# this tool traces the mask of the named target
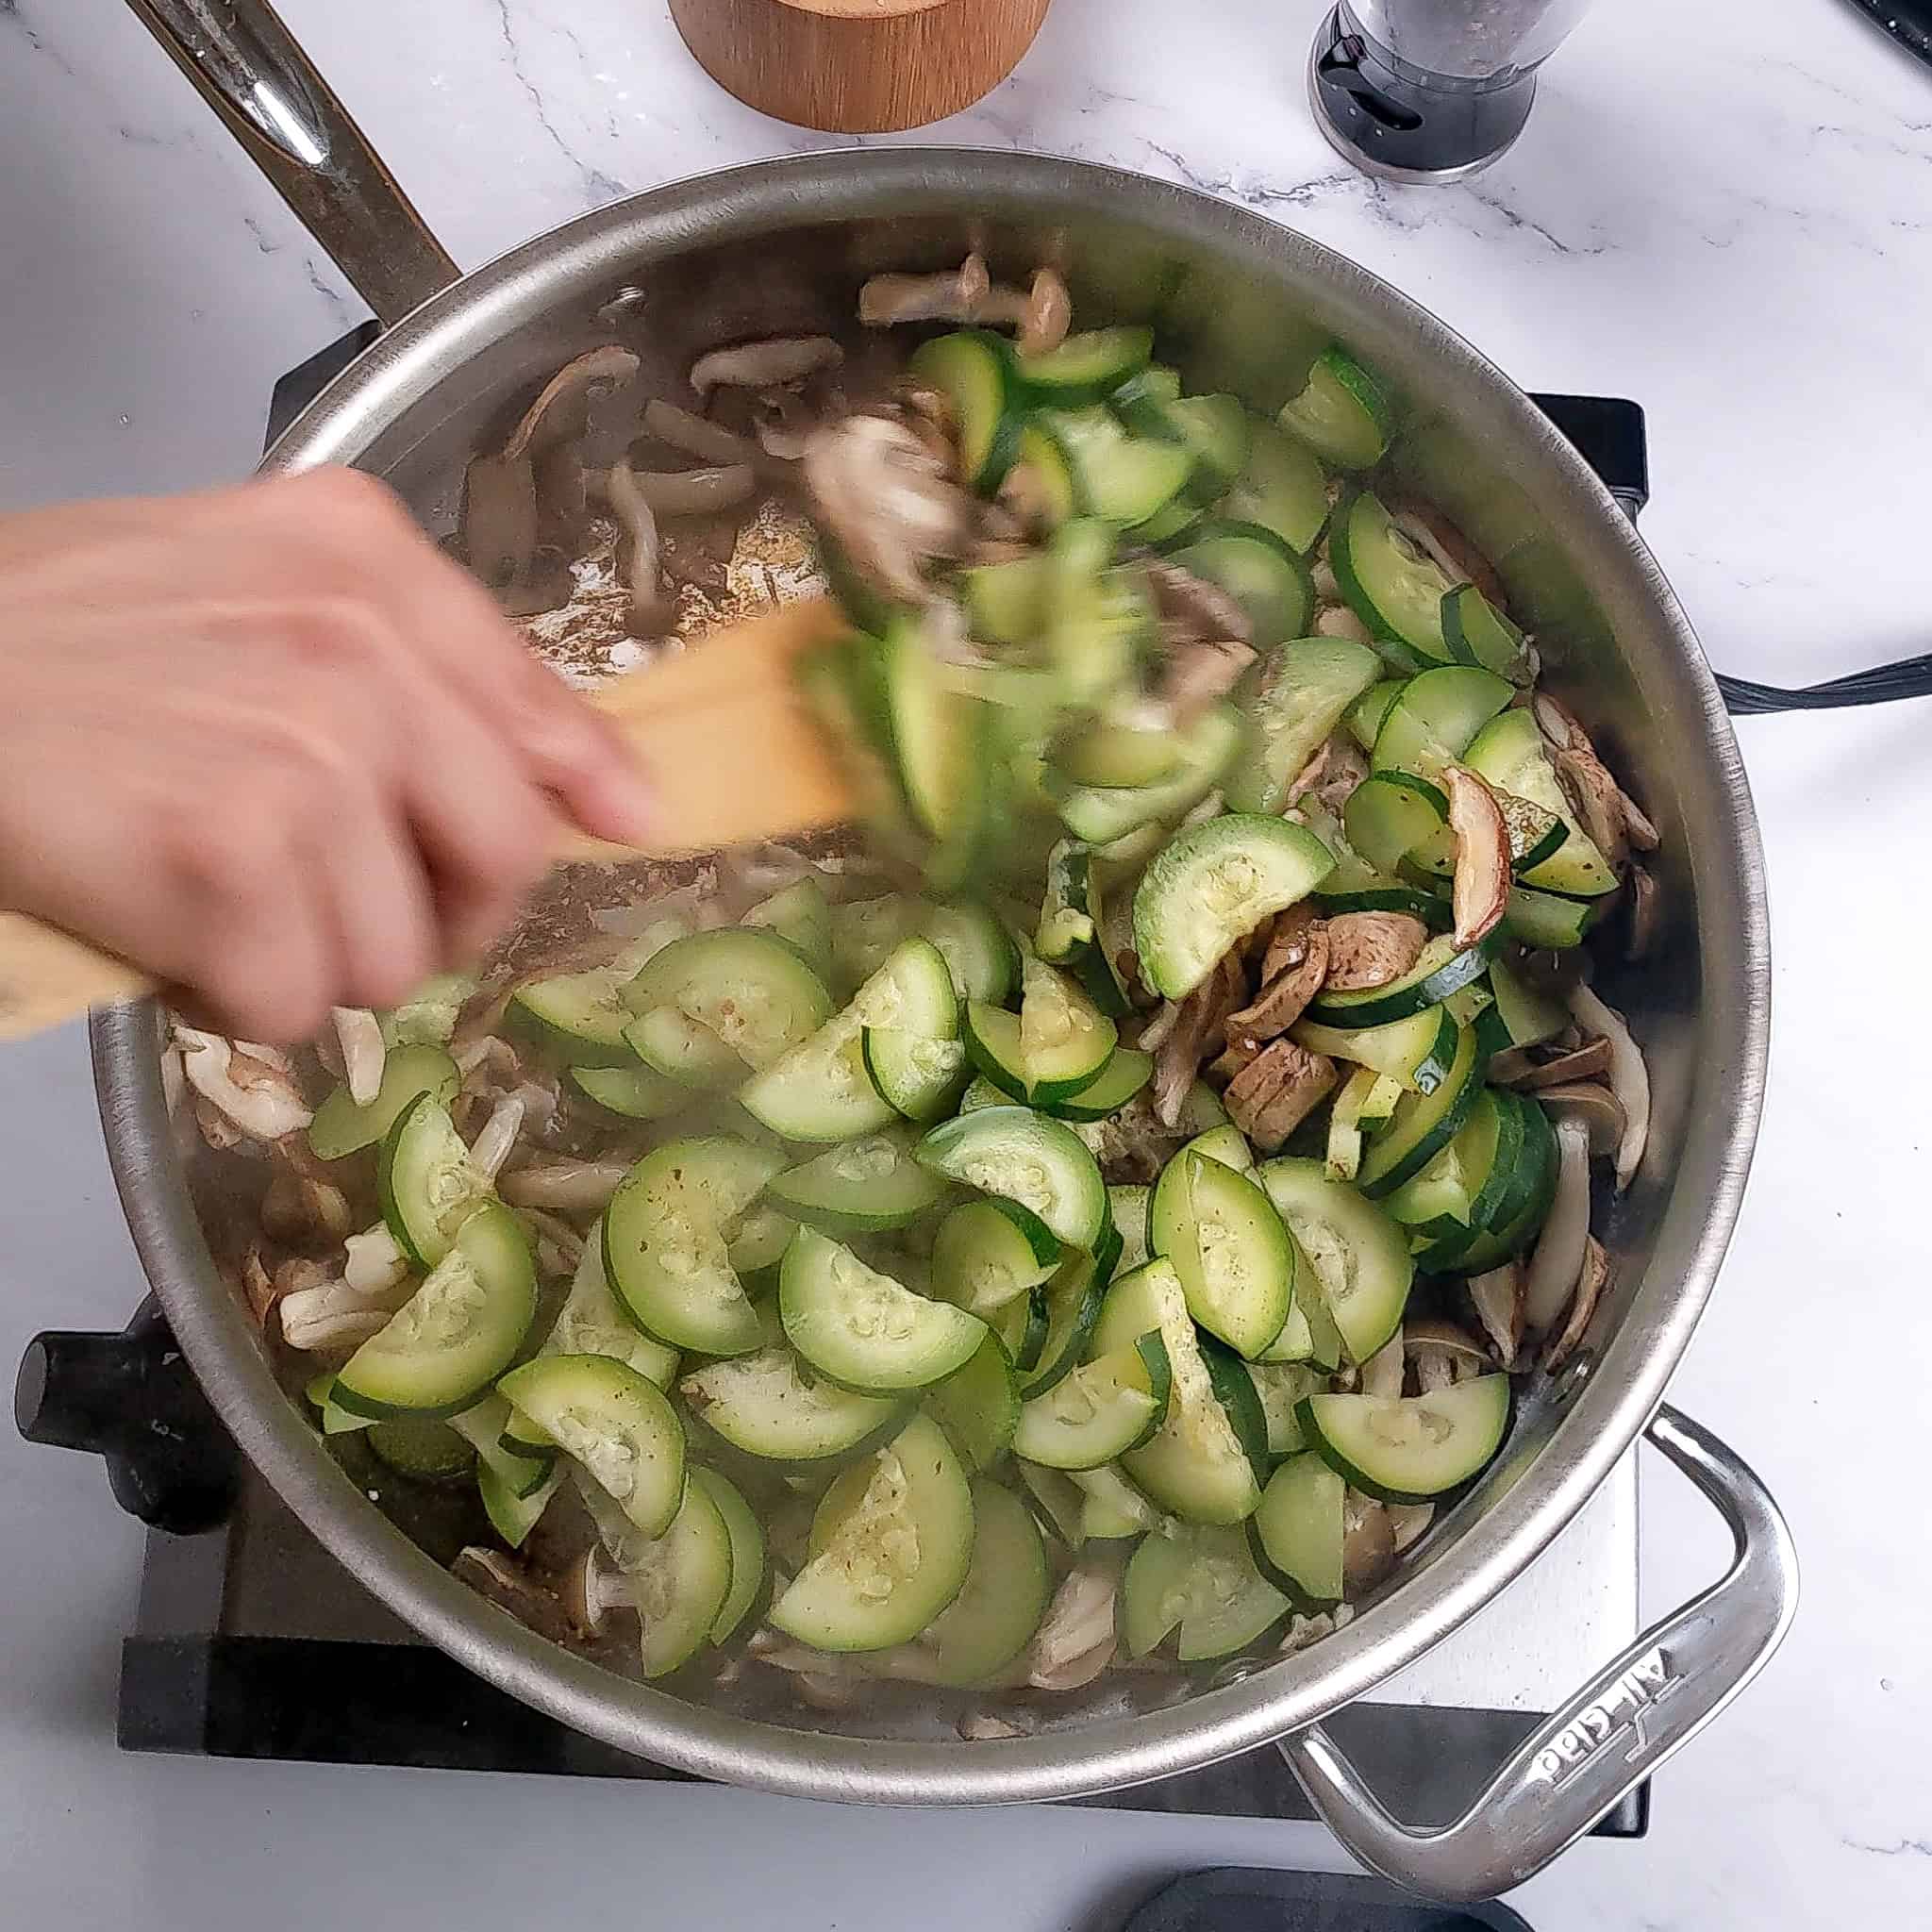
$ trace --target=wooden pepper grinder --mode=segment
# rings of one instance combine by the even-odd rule
[[[670,11],[691,53],[716,81],[746,104],[777,119],[818,129],[853,133],[903,129],[936,121],[969,107],[1008,75],[1032,42],[1050,0],[670,0]]]

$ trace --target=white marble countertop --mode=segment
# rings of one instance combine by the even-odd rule
[[[1605,0],[1551,65],[1524,140],[1494,171],[1462,190],[1386,189],[1345,170],[1311,127],[1300,78],[1320,0],[1226,0],[1176,16],[1152,0],[1061,0],[1015,76],[937,139],[1070,153],[1187,180],[1300,227],[1386,276],[1475,341],[1525,386],[1632,394],[1648,409],[1656,498],[1643,525],[1719,668],[1801,683],[1928,647],[1924,552],[1932,483],[1932,79],[1837,0]],[[1544,1931],[1932,1924],[1932,1727],[1919,1368],[1932,1348],[1922,1221],[1932,1039],[1881,1022],[1907,997],[1925,911],[1900,892],[1932,800],[1924,704],[1870,712],[1745,721],[1740,730],[1770,854],[1776,958],[1774,1078],[1754,1181],[1720,1291],[1673,1392],[1765,1474],[1791,1518],[1807,1574],[1797,1630],[1758,1685],[1658,1777],[1648,1840],[1582,1845],[1514,1901]],[[0,1439],[0,1546],[9,1551],[0,1645],[0,1887],[20,1923],[203,1928],[326,1924],[525,1925],[568,1896],[573,1916],[854,1928],[987,1926],[1102,1926],[1169,1871],[1213,1862],[1339,1864],[1315,1828],[1091,1813],[862,1814],[716,1792],[121,1757],[110,1741],[115,1649],[131,1609],[138,1538],[89,1461],[29,1449]],[[189,486],[249,468],[272,379],[360,315],[341,278],[116,0],[0,0],[0,508],[63,495]],[[713,165],[824,143],[739,108],[693,68],[658,0],[284,0],[282,11],[464,266],[611,197]],[[40,1326],[119,1324],[139,1276],[107,1181],[77,1031],[10,1055],[0,1080],[0,1362]],[[1660,1611],[1717,1571],[1720,1534],[1680,1485],[1653,1468],[1645,1480],[1644,1598]]]

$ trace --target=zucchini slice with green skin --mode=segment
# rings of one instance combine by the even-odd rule
[[[503,1377],[499,1391],[517,1408],[540,1424],[621,1509],[630,1524],[648,1538],[662,1537],[677,1514],[685,1491],[685,1440],[678,1419],[662,1391],[624,1364],[605,1356],[556,1356],[531,1360]]]
[[[658,946],[687,930],[682,921],[667,919],[661,931],[625,946],[609,963],[578,973],[555,976],[522,986],[510,998],[506,1017],[508,1029],[533,1041],[568,1064],[634,1065],[635,1057],[623,1033],[638,1010],[624,1002],[623,991]]]
[[[899,995],[891,1024],[865,1024],[862,1037],[862,1063],[881,1097],[904,1119],[930,1123],[952,1110],[967,1080],[966,1049],[959,1039],[959,1005],[949,966],[934,942],[915,935],[896,947],[878,976]],[[876,1009],[885,1010],[884,989],[875,992]]]
[[[1135,1536],[1154,1527],[1158,1520],[1158,1511],[1112,1464],[1068,1474],[1084,1493],[1079,1523],[1085,1540],[1111,1541]]]
[[[1172,733],[1103,718],[1087,722],[1057,739],[1050,751],[1051,762],[1069,783],[1109,789],[1134,788],[1158,783],[1172,775],[1179,762]],[[1060,894],[1061,901],[1085,908],[1084,877],[1074,891]]]
[[[1424,1011],[1483,978],[1502,942],[1495,935],[1487,935],[1470,947],[1458,949],[1449,934],[1429,941],[1410,970],[1381,987],[1361,991],[1317,994],[1306,1009],[1307,1017],[1315,1024],[1347,1029],[1386,1025]]]
[[[607,1111],[625,1119],[648,1122],[667,1118],[691,1104],[693,1093],[688,1085],[645,1066],[618,1067],[598,1065],[572,1067],[568,1074],[574,1087]]]
[[[1468,746],[1462,761],[1495,790],[1524,799],[1557,816],[1568,836],[1550,857],[1521,874],[1524,888],[1576,897],[1598,897],[1614,891],[1619,881],[1614,869],[1583,828],[1562,787],[1531,709],[1520,707],[1494,717]]]
[[[1041,1110],[1058,1119],[1089,1124],[1107,1119],[1130,1102],[1149,1082],[1153,1069],[1153,1057],[1135,1049],[1116,1047],[1107,1063],[1090,1083],[1074,1093],[1050,1102],[1042,1100],[1039,1104]]]
[[[1015,358],[1018,378],[1036,402],[1060,408],[1101,402],[1146,366],[1151,358],[1154,336],[1151,326],[1129,325],[1071,334],[1055,349]]]
[[[828,982],[832,970],[831,908],[818,877],[808,874],[747,909],[740,923],[746,927],[771,931],[793,947],[822,982]]]
[[[1162,434],[1166,408],[1180,398],[1184,391],[1179,374],[1171,367],[1151,362],[1126,377],[1106,395],[1106,401],[1131,432],[1153,437]]]
[[[1509,682],[1479,668],[1454,664],[1427,670],[1408,680],[1384,718],[1374,747],[1372,762],[1376,771],[1405,771],[1439,786],[1444,770],[1462,757],[1515,693]]]
[[[1394,425],[1393,401],[1380,380],[1338,347],[1329,347],[1316,358],[1304,389],[1282,408],[1276,418],[1281,427],[1305,441],[1325,460],[1342,469],[1364,470],[1373,467],[1385,455]]]
[[[990,644],[1024,647],[1034,641],[1045,623],[1047,567],[1044,556],[1029,555],[964,568],[958,577],[971,636]]]
[[[868,1024],[889,1024],[902,1013],[900,996],[883,966],[860,986],[853,1001],[802,1043],[746,1082],[738,1094],[741,1104],[763,1125],[788,1141],[841,1141],[877,1131],[901,1117],[878,1091],[866,1068],[863,1034]]]
[[[738,1139],[715,1138],[674,1140],[645,1156],[620,1183],[606,1210],[603,1226],[607,1279],[621,1305],[643,1331],[671,1345],[720,1357],[745,1353],[760,1345],[759,1322],[728,1256],[729,1229],[783,1165],[783,1157]]]
[[[1022,1407],[1016,1373],[997,1335],[991,1335],[966,1364],[932,1386],[924,1397],[927,1412],[941,1424],[970,1470],[983,1471],[994,1465],[1011,1447]]]
[[[1252,628],[1252,642],[1260,649],[1307,635],[1315,614],[1315,594],[1311,576],[1305,560],[1273,531],[1260,525],[1204,520],[1174,540],[1166,552],[1173,563],[1222,588],[1244,611]]]
[[[1510,1045],[1524,1047],[1538,1044],[1563,1032],[1572,1022],[1568,1008],[1559,1001],[1536,991],[1507,959],[1497,958],[1491,963],[1490,984],[1497,1014]]]
[[[1008,341],[985,330],[967,330],[941,335],[922,344],[910,357],[909,374],[947,397],[958,431],[962,470],[970,487],[987,497],[996,491],[1018,455],[1023,418],[1014,355]]]
[[[1008,494],[1025,504],[1040,524],[1049,530],[1058,527],[1078,514],[1080,504],[1077,483],[1066,449],[1043,418],[1034,418],[1022,428],[1015,463],[1008,479]]]
[[[1096,1080],[1113,1055],[1118,1038],[1117,1023],[1102,1013],[1071,978],[1030,956],[1023,958],[1023,996],[1019,1023],[1019,1049],[1029,1099],[1042,1104],[1064,1100],[1082,1092]]]
[[[504,1438],[515,1415],[507,1400],[492,1391],[469,1408],[449,1418],[448,1424],[475,1453],[479,1488],[488,1482],[496,1486],[505,1500],[520,1502],[543,1490],[554,1489],[558,1453],[553,1442],[544,1460],[518,1453],[505,1444]]]
[[[412,990],[399,1005],[378,1013],[379,1027],[387,1049],[391,1053],[409,1047],[425,1045],[447,1048],[461,1009],[478,985],[475,974],[458,972],[435,974]]]
[[[805,1371],[790,1346],[769,1346],[747,1355],[713,1361],[679,1379],[678,1391],[690,1411],[724,1441],[745,1454],[774,1462],[811,1463],[844,1456],[893,1424],[902,1411],[899,1400],[847,1390]]]
[[[1319,1610],[1341,1601],[1343,1591],[1346,1481],[1317,1454],[1293,1454],[1274,1472],[1247,1527],[1253,1555],[1263,1574],[1306,1610]]]
[[[1351,849],[1379,873],[1392,876],[1412,852],[1424,849],[1447,833],[1447,797],[1431,782],[1407,772],[1384,771],[1375,773],[1357,786],[1343,806],[1343,828]]]
[[[621,1360],[659,1388],[669,1388],[681,1362],[678,1350],[642,1332],[610,1291],[605,1269],[602,1220],[590,1230],[569,1292],[539,1354],[605,1354]]]
[[[1028,1291],[1048,1281],[1062,1260],[1061,1243],[1036,1213],[1013,1200],[984,1196],[952,1208],[935,1232],[932,1253],[933,1290],[954,1305],[985,1317]]]
[[[1171,840],[1148,868],[1134,897],[1134,934],[1142,974],[1152,990],[1168,999],[1181,1000],[1200,983],[1235,941],[1315,889],[1333,867],[1333,856],[1311,832],[1286,820],[1253,814],[1227,814],[1183,830]]]
[[[1401,1324],[1415,1270],[1402,1228],[1354,1185],[1329,1180],[1320,1160],[1289,1157],[1262,1163],[1256,1174],[1291,1232],[1307,1267],[1304,1276],[1318,1292],[1324,1311],[1335,1325],[1351,1361],[1364,1362],[1386,1343]]]
[[[404,1108],[424,1093],[444,1108],[455,1099],[460,1083],[460,1073],[447,1052],[436,1045],[412,1045],[391,1050],[386,1054],[381,1082],[374,1099],[363,1105],[354,1101],[345,1086],[339,1086],[318,1108],[307,1134],[310,1150],[319,1159],[334,1161],[385,1141]]]
[[[1459,1042],[1458,1024],[1445,1010],[1426,1009],[1409,1019],[1386,1025],[1355,1029],[1333,1028],[1303,1019],[1291,1030],[1291,1036],[1304,1046],[1394,1077],[1413,1092],[1433,1093],[1448,1074]]]
[[[1407,683],[1407,678],[1385,676],[1369,688],[1350,709],[1346,721],[1350,732],[1364,753],[1373,753],[1382,723]]]
[[[1037,958],[1051,965],[1069,964],[1094,940],[1094,924],[1089,907],[1089,848],[1077,841],[1060,839],[1050,851],[1040,915],[1035,930],[1033,952]]]
[[[895,617],[875,647],[878,681],[897,778],[917,827],[940,847],[975,844],[987,806],[982,706],[948,686],[921,616],[907,612]]]
[[[1008,998],[1019,981],[1020,957],[1017,945],[995,913],[982,903],[969,899],[936,902],[922,915],[921,929],[946,959],[960,1002],[976,999],[999,1003]]]
[[[747,1074],[747,1063],[711,1029],[670,1005],[654,1006],[625,1028],[624,1040],[646,1069],[682,1087],[690,1097],[737,1085]]]
[[[1325,474],[1307,446],[1260,417],[1248,417],[1249,445],[1242,469],[1217,508],[1220,517],[1259,525],[1272,531],[1305,558],[1314,551],[1330,511]]]
[[[1502,925],[1505,934],[1533,950],[1562,950],[1581,945],[1601,908],[1601,901],[1572,898],[1518,885],[1511,888]]]
[[[985,1324],[960,1307],[921,1295],[863,1261],[848,1248],[808,1226],[801,1226],[788,1248],[781,1272],[778,1305],[786,1337],[805,1362],[841,1384],[867,1393],[887,1393],[925,1387],[963,1367],[989,1337]]]
[[[913,896],[895,892],[868,899],[836,903],[830,909],[834,970],[828,984],[837,995],[848,998],[883,965],[895,944],[920,927],[924,902]]]
[[[1177,1630],[1176,1655],[1182,1662],[1204,1662],[1234,1655],[1259,1641],[1290,1612],[1291,1601],[1257,1570],[1246,1535],[1239,1528],[1171,1524],[1149,1533],[1137,1547],[1122,1578],[1120,1618],[1122,1639],[1131,1657],[1147,1657]]]
[[[1239,700],[1246,719],[1244,741],[1224,785],[1228,806],[1235,811],[1278,814],[1286,805],[1294,780],[1346,712],[1381,675],[1381,663],[1373,649],[1349,640],[1314,638],[1278,643],[1243,679]]]
[[[1111,525],[1096,517],[1083,517],[1058,529],[1047,551],[1047,609],[1042,652],[1058,677],[1058,697],[1061,705],[1104,706],[1132,676],[1141,646],[1153,638],[1156,615],[1136,576],[1111,568],[1116,535]]]
[[[408,1480],[441,1485],[466,1481],[475,1474],[476,1459],[472,1446],[446,1421],[407,1416],[371,1423],[365,1439],[374,1457],[392,1473]],[[536,1474],[539,1484],[547,1472],[540,1467]]]
[[[1153,1439],[1123,1458],[1124,1473],[1160,1507],[1190,1522],[1235,1524],[1246,1519],[1258,1500],[1259,1487],[1249,1455],[1218,1394],[1188,1309],[1181,1281],[1170,1262],[1158,1258],[1112,1282],[1091,1344],[1099,1354],[1130,1344],[1147,1331],[1158,1332],[1168,1353],[1171,1379],[1168,1409]]]
[[[1360,1394],[1316,1394],[1304,1399],[1297,1416],[1312,1449],[1349,1484],[1379,1501],[1401,1504],[1427,1502],[1473,1478],[1492,1459],[1507,1435],[1511,1412],[1511,1385],[1507,1374],[1485,1374],[1422,1396],[1390,1398]]]
[[[1487,1057],[1480,1052],[1475,1028],[1459,1025],[1456,1056],[1441,1084],[1430,1093],[1407,1095],[1366,1150],[1357,1180],[1361,1191],[1372,1200],[1388,1194],[1414,1176],[1455,1138],[1483,1090],[1482,1071]]]
[[[475,1166],[446,1108],[425,1091],[406,1102],[382,1146],[377,1164],[378,1197],[386,1224],[407,1256],[422,1269],[433,1269],[443,1259],[463,1222],[494,1194],[491,1179]]]
[[[1238,482],[1250,453],[1250,415],[1238,398],[1225,392],[1177,397],[1152,411],[1153,427],[1142,431],[1180,444],[1192,458],[1192,469],[1184,493],[1190,501],[1210,505]]]
[[[1012,1444],[1015,1453],[1041,1466],[1070,1471],[1097,1469],[1148,1441],[1167,1410],[1170,1380],[1165,1346],[1158,1333],[1149,1333],[1129,1349],[1120,1349],[1075,1367],[1044,1392],[1024,1401]]]
[[[1504,1090],[1482,1090],[1460,1131],[1424,1168],[1387,1197],[1384,1205],[1392,1217],[1412,1230],[1411,1246],[1419,1240],[1426,1246],[1459,1234],[1467,1241],[1500,1224],[1501,1208],[1511,1193],[1516,1166],[1522,1155],[1524,1127],[1517,1097]]]
[[[1429,663],[1449,664],[1453,658],[1441,629],[1441,601],[1454,585],[1434,559],[1399,530],[1380,499],[1364,489],[1340,506],[1331,523],[1328,558],[1343,598],[1378,640],[1396,642]]]
[[[694,1479],[687,1484],[678,1511],[661,1536],[630,1534],[615,1524],[604,1539],[625,1583],[628,1603],[638,1616],[641,1674],[648,1680],[667,1675],[691,1660],[707,1644],[732,1594],[735,1568],[734,1542],[729,1524],[713,1491]]]
[[[1065,826],[1075,837],[1092,845],[1106,845],[1142,826],[1170,822],[1182,816],[1216,787],[1241,744],[1241,716],[1233,706],[1223,704],[1211,707],[1177,735],[1180,765],[1174,776],[1147,787],[1111,788],[1071,785],[1048,773],[1048,781]]]
[[[1555,1135],[1543,1108],[1526,1096],[1516,1096],[1523,1133],[1508,1193],[1497,1208],[1494,1228],[1462,1244],[1447,1258],[1431,1250],[1417,1257],[1417,1264],[1433,1272],[1478,1273],[1500,1265],[1526,1249],[1541,1229],[1553,1197],[1558,1163]]]
[[[919,1641],[918,1649],[930,1674],[941,1684],[965,1689],[1001,1674],[1026,1648],[1044,1616],[1053,1584],[1041,1535],[1028,1507],[1002,1486],[980,1477],[972,1483],[973,1552],[965,1581],[950,1605],[937,1615]]]
[[[1108,1188],[1110,1219],[1123,1242],[1123,1250],[1116,1266],[1116,1275],[1137,1269],[1153,1257],[1148,1242],[1148,1224],[1151,1208],[1152,1187],[1139,1184],[1115,1184]]]
[[[1294,1250],[1280,1218],[1260,1188],[1242,1172],[1192,1146],[1181,1149],[1163,1168],[1153,1195],[1147,1230],[1153,1250],[1170,1260],[1180,1277],[1190,1312],[1198,1324],[1246,1357],[1259,1354],[1279,1335],[1291,1305],[1295,1275]]]
[[[1040,1528],[1071,1552],[1078,1552],[1086,1540],[1084,1522],[1086,1494],[1071,1474],[1037,1466],[1016,1457],[1015,1465],[1024,1493],[1023,1500]]]
[[[840,1653],[879,1651],[915,1639],[960,1592],[969,1572],[974,1535],[974,1514],[969,1479],[942,1431],[929,1418],[915,1415],[893,1440],[861,1465],[865,1478],[827,1524],[822,1545],[774,1602],[769,1614],[773,1626],[817,1649]]]
[[[1026,1104],[1030,1099],[1030,1089],[1021,1045],[1020,1016],[986,1002],[969,1002],[964,1012],[962,1032],[968,1061],[979,1080],[994,1088],[1004,1100]]]
[[[1024,1291],[983,1317],[1017,1374],[1029,1374],[1038,1365],[1046,1341],[1050,1324],[1048,1299],[1043,1286]]]
[[[1070,1127],[1020,1106],[980,1108],[936,1126],[918,1144],[915,1157],[933,1171],[981,1192],[1010,1199],[1032,1210],[1066,1246],[1092,1253],[1106,1225],[1107,1192],[1094,1157]]]
[[[731,1563],[729,1587],[708,1633],[709,1643],[722,1644],[729,1641],[745,1620],[763,1585],[766,1566],[766,1541],[762,1525],[740,1491],[724,1475],[712,1469],[692,1465],[688,1468],[688,1490],[700,1490],[716,1507],[727,1532]]]
[[[1271,1466],[1305,1448],[1295,1411],[1300,1400],[1322,1388],[1323,1372],[1304,1362],[1260,1362],[1245,1364],[1261,1411],[1266,1434],[1266,1451]]]
[[[1040,1291],[1047,1312],[1047,1327],[1034,1364],[1020,1374],[1020,1390],[1024,1402],[1042,1396],[1062,1379],[1087,1356],[1103,1304],[1105,1286],[1111,1263],[1107,1256],[1075,1251],[1067,1255],[1053,1278]]]
[[[775,1174],[767,1185],[766,1195],[787,1216],[835,1235],[885,1230],[906,1225],[944,1199],[944,1184],[914,1160],[909,1128],[891,1128],[833,1147],[801,1164]]]
[[[808,1039],[832,1016],[833,1004],[824,983],[794,948],[772,933],[747,926],[704,931],[672,942],[654,956],[624,991],[624,1002],[641,1014],[669,1007],[728,1048],[737,1065],[756,1071],[770,1065]]]
[[[492,1529],[508,1548],[515,1550],[521,1547],[541,1520],[563,1480],[563,1464],[558,1461],[535,1491],[521,1496],[488,1463],[478,1463],[477,1481],[479,1497]]]
[[[1131,436],[1109,411],[1100,406],[1054,411],[1045,421],[1048,429],[1067,455],[1082,513],[1128,529],[1145,523],[1179,498],[1191,474],[1193,459],[1190,451],[1173,442]]]
[[[1485,669],[1518,684],[1527,684],[1524,634],[1472,583],[1465,583],[1445,593],[1441,608],[1441,627],[1446,641],[1457,660]]]
[[[1244,1359],[1205,1332],[1199,1338],[1200,1352],[1212,1389],[1251,1467],[1257,1485],[1264,1484],[1272,1466],[1266,1415]]]

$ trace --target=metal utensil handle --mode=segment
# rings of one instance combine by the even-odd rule
[[[459,271],[267,0],[128,0],[132,8],[385,325],[391,324],[458,277]]]
[[[1453,1903],[1491,1898],[1525,1880],[1571,1843],[1701,1729],[1752,1680],[1782,1641],[1796,1607],[1798,1568],[1790,1534],[1768,1491],[1749,1468],[1722,1442],[1679,1412],[1665,1406],[1651,1424],[1647,1437],[1709,1498],[1733,1531],[1736,1557],[1727,1574],[1690,1602],[1650,1627],[1520,1748],[1459,1821],[1439,1832],[1415,1832],[1393,1818],[1319,1724],[1291,1735],[1279,1746],[1317,1812],[1350,1852],[1376,1872],[1424,1896]]]

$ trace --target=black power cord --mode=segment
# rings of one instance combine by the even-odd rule
[[[1736,716],[1863,706],[1932,695],[1932,653],[1876,667],[1812,686],[1789,689],[1719,674],[1716,680],[1728,710]]]

